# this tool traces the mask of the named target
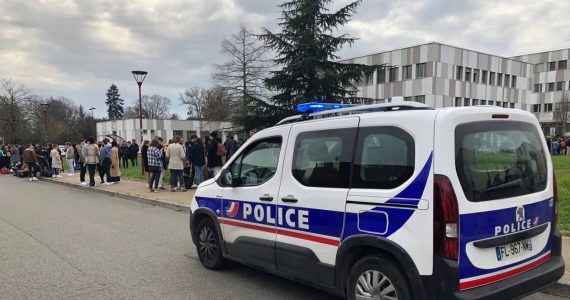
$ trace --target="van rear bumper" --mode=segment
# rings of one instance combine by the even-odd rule
[[[422,276],[423,284],[429,299],[460,299],[464,300],[475,299],[513,299],[522,297],[536,292],[544,288],[557,282],[564,274],[565,265],[561,255],[561,234],[557,231],[552,237],[551,259],[534,268],[516,276],[483,286],[463,291],[459,291],[459,272],[457,262],[434,256],[434,275],[430,276]]]

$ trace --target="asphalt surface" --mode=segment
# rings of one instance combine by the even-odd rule
[[[109,197],[95,193],[43,182],[30,182],[8,175],[0,176],[0,299],[7,299],[336,299],[325,293],[287,280],[236,264],[231,264],[223,271],[209,271],[202,267],[198,261],[195,249],[188,236],[188,214],[136,202]],[[535,294],[527,299],[563,299],[542,294]]]

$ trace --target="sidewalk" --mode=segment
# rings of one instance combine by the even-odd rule
[[[132,180],[122,179],[118,184],[110,185],[105,185],[99,184],[99,177],[96,178],[96,187],[92,188],[80,185],[79,176],[78,172],[73,176],[69,176],[63,172],[62,178],[52,178],[40,177],[40,179],[51,182],[77,188],[109,195],[115,197],[147,203],[148,204],[161,206],[180,211],[189,211],[190,204],[195,191],[192,189],[185,192],[178,191],[174,192],[170,192],[170,186],[166,185],[167,190],[159,190],[152,193],[148,192],[148,188],[145,182],[136,180]],[[88,176],[85,177],[88,181]]]
[[[121,179],[120,183],[108,186],[99,184],[94,188],[84,187],[80,185],[78,172],[73,177],[66,174],[62,174],[63,178],[48,178],[42,177],[41,179],[47,181],[68,186],[109,195],[119,198],[131,200],[164,207],[180,211],[189,212],[190,204],[195,190],[189,190],[186,192],[170,192],[169,186],[165,186],[169,189],[153,193],[148,192],[145,182],[132,180]],[[570,297],[570,236],[563,237],[562,254],[566,263],[565,274],[560,280],[558,284],[549,288],[544,292],[559,296]]]

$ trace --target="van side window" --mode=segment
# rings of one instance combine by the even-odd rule
[[[360,129],[354,165],[352,188],[359,188],[391,189],[399,186],[409,179],[414,174],[415,156],[415,144],[413,139],[408,133],[401,129],[396,127],[371,127]]]
[[[238,186],[253,186],[262,184],[272,178],[276,171],[278,164],[282,141],[282,137],[271,137],[273,138],[264,139],[254,143],[247,149],[234,161],[230,167],[233,179],[239,183]]]
[[[293,175],[298,182],[306,186],[319,187],[342,188],[348,188],[354,143],[354,138],[356,134],[356,128],[352,129],[344,129],[313,131],[299,134],[295,142],[295,147],[292,171]]]

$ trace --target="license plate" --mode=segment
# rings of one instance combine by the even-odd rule
[[[508,260],[522,255],[532,251],[532,243],[530,239],[524,240],[515,242],[505,245],[496,247],[496,256],[498,261]]]

